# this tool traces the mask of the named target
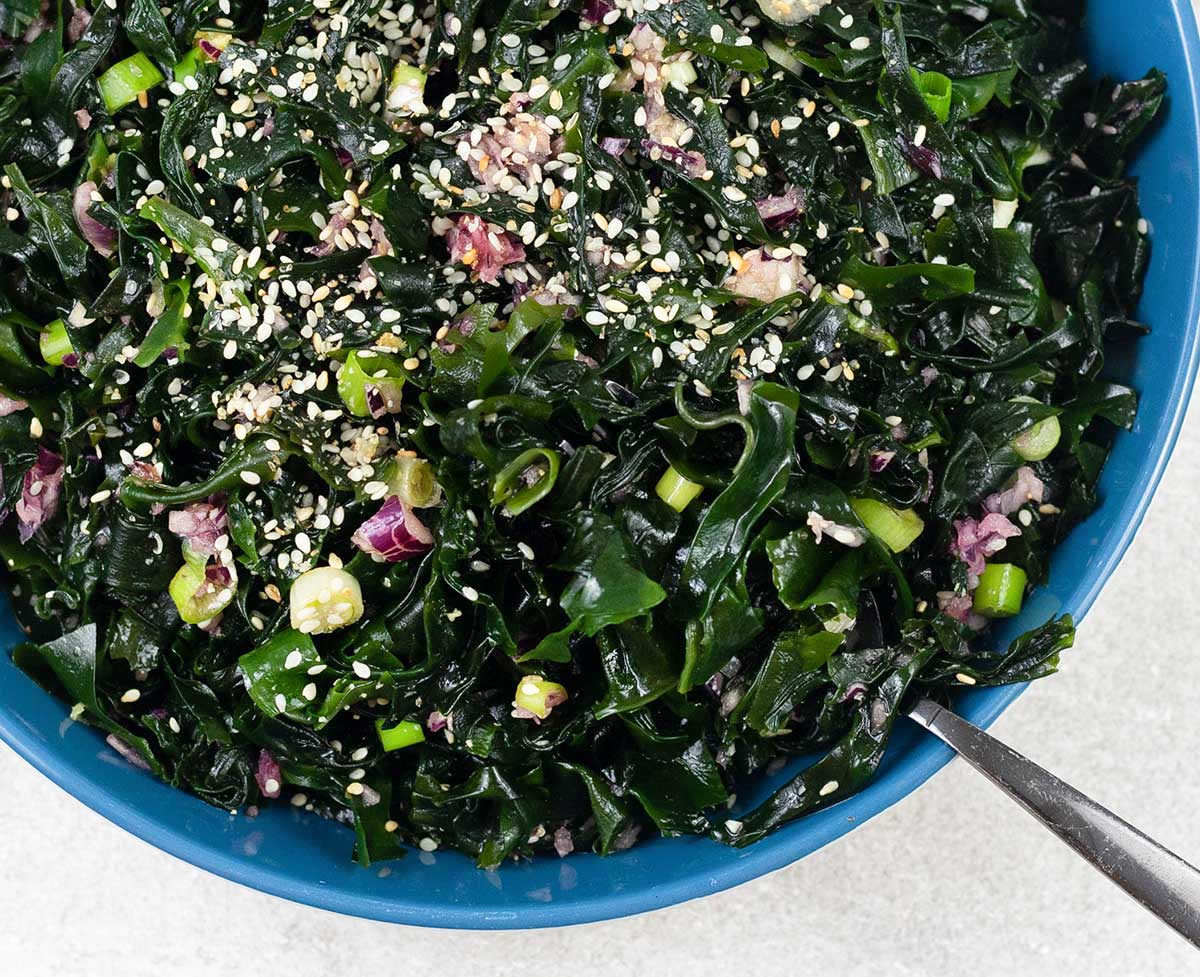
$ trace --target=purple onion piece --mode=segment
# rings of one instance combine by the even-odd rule
[[[255,775],[255,779],[263,795],[270,798],[276,798],[280,796],[283,779],[281,769],[274,757],[268,750],[264,749],[260,751]]]
[[[133,766],[143,770],[150,770],[150,766],[138,751],[114,734],[109,734],[106,738],[107,744]]]
[[[869,463],[870,471],[876,474],[883,471],[893,459],[896,453],[895,451],[873,451],[870,456]]]
[[[897,136],[897,140],[901,153],[910,164],[925,175],[938,179],[942,179],[943,171],[939,155],[934,151],[924,146],[918,146],[902,134]]]
[[[168,528],[174,534],[180,537],[194,554],[207,557],[215,556],[216,542],[226,531],[228,524],[227,512],[223,496],[213,496],[207,501],[188,505],[184,509],[171,511],[168,516]]]
[[[702,176],[707,170],[707,162],[702,154],[666,144],[652,139],[642,139],[641,146],[643,152],[651,156],[656,150],[662,158],[669,161],[678,167],[686,174],[695,178]]]
[[[581,13],[581,21],[586,24],[599,25],[603,23],[604,17],[615,9],[615,4],[608,0],[585,0]]]
[[[222,54],[222,50],[214,44],[206,39],[199,39],[198,47],[207,57],[214,61],[219,61]]]
[[[783,194],[766,197],[756,201],[755,205],[763,222],[768,228],[776,230],[789,224],[801,214],[804,208],[804,196],[796,187],[788,187]]]
[[[21,498],[16,503],[15,510],[20,523],[18,534],[21,543],[27,542],[44,523],[53,517],[58,508],[64,474],[64,467],[62,457],[39,446],[37,461],[24,475]]]
[[[395,497],[390,497],[377,513],[365,521],[352,535],[352,543],[376,561],[392,563],[420,556],[432,548],[433,536],[417,517],[412,509]]]
[[[335,156],[339,163],[344,168],[348,168],[352,166],[353,162],[353,157],[347,150],[339,146],[334,149]]]
[[[91,194],[97,190],[97,185],[89,180],[77,186],[73,196],[72,207],[76,222],[85,238],[92,247],[104,257],[110,257],[114,252],[117,242],[117,232],[94,218],[87,212],[91,202]]]
[[[431,732],[438,732],[446,728],[449,723],[449,719],[439,711],[435,710],[429,714],[426,720],[426,728]]]
[[[603,151],[615,157],[621,156],[627,149],[631,141],[626,138],[607,136],[600,139],[600,146]]]
[[[28,408],[28,403],[25,401],[0,392],[0,418],[24,410]]]
[[[477,215],[461,215],[446,234],[452,262],[469,259],[472,271],[478,280],[495,285],[502,267],[525,260],[526,254],[522,242],[501,228],[494,228]]]

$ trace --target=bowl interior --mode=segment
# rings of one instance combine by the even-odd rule
[[[0,737],[55,782],[101,814],[150,843],[203,868],[273,894],[348,914],[410,924],[470,928],[516,928],[580,923],[645,911],[727,888],[788,864],[821,847],[905,796],[947,762],[950,751],[906,724],[898,730],[878,777],[858,796],[786,827],[748,850],[735,850],[704,839],[657,839],[608,858],[586,855],[508,866],[497,872],[479,872],[464,855],[416,852],[387,866],[363,870],[350,863],[351,834],[339,826],[289,808],[269,809],[254,819],[232,816],[160,783],[125,763],[93,730],[67,720],[65,706],[43,693],[0,654]],[[1177,435],[1197,365],[1198,258],[1197,229],[1200,225],[1200,159],[1196,67],[1200,47],[1189,0],[1145,0],[1132,18],[1126,0],[1090,0],[1087,32],[1090,59],[1097,69],[1122,78],[1138,77],[1154,65],[1168,73],[1171,100],[1163,122],[1137,162],[1143,208],[1152,228],[1153,256],[1140,316],[1154,328],[1138,345],[1132,362],[1113,366],[1142,393],[1136,429],[1118,437],[1101,482],[1103,504],[1054,555],[1050,584],[1035,595],[1009,630],[1020,631],[1062,611],[1083,615],[1133,537]],[[1021,687],[977,691],[961,697],[963,715],[986,726],[1021,693]],[[9,649],[21,636],[6,607],[0,609],[0,644]]]

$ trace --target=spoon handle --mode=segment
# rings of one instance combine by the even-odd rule
[[[1200,871],[1088,797],[954,713],[923,697],[909,711],[909,716],[953,748],[965,760],[1002,789],[1081,856],[1195,946],[1200,947]]]

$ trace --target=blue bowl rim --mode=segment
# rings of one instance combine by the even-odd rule
[[[43,775],[98,814],[147,843],[197,867],[247,887],[317,908],[380,921],[458,929],[516,929],[572,925],[640,914],[736,886],[789,865],[814,849],[783,838],[745,850],[740,858],[704,875],[691,874],[636,891],[600,894],[564,905],[551,903],[538,906],[536,915],[520,910],[509,913],[480,912],[468,906],[441,906],[433,909],[418,902],[347,893],[312,882],[301,881],[281,870],[253,864],[188,836],[180,826],[158,821],[81,773],[57,751],[46,749],[33,732],[0,706],[0,739]],[[1087,587],[1076,595],[1075,614],[1077,621],[1089,610],[1130,545],[1144,517],[1177,442],[1200,364],[1200,328],[1188,329],[1180,359],[1185,368],[1176,371],[1159,435],[1141,468],[1140,490],[1129,494],[1117,520],[1122,533],[1087,575]],[[953,752],[939,745],[909,759],[886,781],[838,806],[854,808],[853,815],[825,833],[820,848],[909,795],[950,761]],[[1173,111],[1188,110],[1195,139],[1192,162],[1200,171],[1200,36],[1189,0],[1170,0],[1183,49],[1186,73],[1188,99],[1176,99]],[[989,726],[1028,686],[992,688],[971,715],[979,725]],[[1188,323],[1200,323],[1200,259],[1189,282]],[[1193,223],[1200,228],[1200,206]]]

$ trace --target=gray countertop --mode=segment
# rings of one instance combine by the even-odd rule
[[[185,977],[245,972],[250,960],[295,977],[325,977],[337,968],[361,969],[376,957],[401,974],[525,975],[549,968],[577,976],[640,972],[652,951],[654,977],[742,971],[753,960],[751,974],[942,975],[970,971],[976,975],[1175,975],[1195,971],[1195,953],[961,763],[955,762],[915,795],[805,861],[737,889],[643,917],[535,934],[477,934],[402,928],[339,917],[249,891],[181,863],[108,824],[0,747],[0,867],[0,955],[5,973],[137,977]],[[1200,733],[1194,706],[1200,673],[1194,614],[1197,586],[1194,548],[1200,532],[1195,486],[1200,483],[1200,413],[1194,407],[1168,473],[1137,539],[1086,622],[1061,674],[1037,684],[995,725],[1000,736],[1194,862],[1200,862],[1200,777],[1195,765]]]

